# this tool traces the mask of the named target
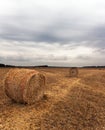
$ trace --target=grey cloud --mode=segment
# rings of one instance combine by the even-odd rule
[[[39,23],[35,24],[34,23],[35,19],[33,19],[31,17],[30,22],[31,20],[33,21],[32,23],[28,22],[27,23],[28,19],[27,16],[21,15],[16,17],[12,16],[10,18],[8,17],[4,20],[8,21],[8,23],[4,22],[1,23],[1,27],[0,38],[3,39],[17,41],[28,41],[47,42],[51,43],[55,42],[64,43],[70,42],[72,41],[77,42],[90,40],[93,39],[89,36],[88,32],[90,31],[87,26],[88,25],[82,25],[79,18],[75,20],[71,18],[67,19],[69,21],[66,21],[66,18],[56,18],[56,19],[53,23],[49,23],[48,21],[47,26],[45,23],[40,26],[40,22],[44,22],[43,21],[39,21]],[[21,17],[23,16],[24,16],[23,18]],[[27,20],[26,21],[26,22],[23,21]],[[94,38],[93,40],[95,40]]]
[[[91,58],[91,56],[88,56],[80,55],[78,56],[74,59],[78,59],[81,60],[79,59],[86,61],[86,60],[90,60]]]
[[[34,30],[34,26],[32,31],[26,28],[22,28],[17,26],[10,25],[12,26],[7,25],[1,30],[4,30],[5,31],[0,33],[0,38],[3,39],[15,41],[23,41],[40,42],[45,42],[52,43],[57,42],[61,44],[70,44],[74,42],[74,45],[80,44],[94,46],[105,46],[104,42],[105,42],[104,34],[105,30],[105,29],[98,27],[97,27],[94,29],[89,30],[89,32],[83,31],[86,29],[81,30],[77,29],[76,31],[75,27],[73,30],[73,26],[76,24],[72,25],[72,31],[71,28],[71,24],[68,28],[68,30],[65,26],[65,28],[59,25],[61,27],[57,27],[56,22],[54,27],[54,25],[51,25],[43,29],[38,28],[40,29],[38,31]],[[79,30],[81,34],[78,34]],[[86,41],[87,41],[87,43],[83,42]]]
[[[103,56],[105,53],[105,46],[104,48],[100,47],[102,48],[98,48],[93,52],[96,53],[97,53]]]
[[[105,25],[101,25],[99,26],[94,29],[94,34],[92,35],[96,37],[94,38],[101,40],[99,39],[104,40],[105,40]]]
[[[105,33],[105,24],[103,25],[98,25],[93,28],[89,33],[88,35],[90,39],[90,41],[89,45],[93,46],[94,48],[95,46],[101,48],[105,48],[105,35],[104,37]]]
[[[96,57],[103,64],[104,55],[105,51],[105,36],[104,38],[105,30],[105,24],[103,24],[105,21],[105,10],[104,6],[105,4],[104,0],[87,0],[89,1],[79,0],[78,2],[75,0],[64,0],[58,1],[54,0],[49,2],[48,0],[40,0],[36,1],[32,0],[21,0],[21,3],[17,0],[9,0],[9,3],[7,0],[6,6],[4,1],[3,6],[1,1],[0,8],[0,48],[0,60],[5,62],[9,62],[23,64],[30,64],[39,63],[60,64],[64,64],[69,65],[72,61],[72,64],[77,65],[88,63],[92,64],[97,63]],[[80,49],[83,53],[79,52],[79,49],[77,49],[77,53],[75,50],[80,47],[85,47],[89,49],[93,52],[89,55],[85,55],[85,51]],[[101,59],[101,55],[103,55],[102,57]],[[73,54],[70,53],[73,52]],[[76,53],[76,57],[75,54]]]
[[[72,42],[77,43],[81,42],[81,45],[83,41],[87,41],[91,42],[87,45],[97,45],[100,43],[93,43],[99,41],[102,43],[105,41],[104,34],[105,30],[105,26],[103,25],[98,24],[94,26],[95,25],[88,24],[88,22],[81,19],[83,19],[83,18],[75,16],[74,19],[72,16],[70,19],[69,15],[67,16],[63,15],[61,18],[61,16],[55,17],[53,15],[52,20],[52,22],[48,20],[48,21],[46,20],[48,16],[47,15],[44,19],[42,16],[44,15],[40,14],[42,15],[38,18],[37,19],[37,15],[31,15],[30,13],[26,15],[26,13],[21,13],[23,14],[16,14],[12,16],[8,16],[3,18],[1,16],[1,22],[0,20],[1,25],[0,29],[0,37],[1,39],[17,41],[23,41],[42,42],[47,42],[51,43],[58,42],[64,44],[70,43]],[[73,15],[72,13],[71,16]],[[39,18],[39,22],[38,20]],[[50,16],[50,13],[49,14]],[[40,18],[41,17],[43,18]]]
[[[60,63],[65,63],[66,60],[67,62],[68,58],[69,57],[63,56],[58,56],[48,55],[47,57],[45,56],[38,56],[38,55],[34,57],[29,58],[31,57],[26,57],[19,55],[21,56],[17,55],[19,56],[9,56],[5,57],[5,58],[1,56],[0,59],[1,64],[2,62],[6,64],[14,64],[15,62],[15,65],[39,65],[44,64],[55,63],[59,64]]]

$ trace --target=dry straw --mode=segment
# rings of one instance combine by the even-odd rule
[[[39,100],[42,96],[43,97],[44,92],[45,88],[45,76],[37,71],[28,69],[11,69],[8,73],[4,81],[5,91],[6,95],[13,100],[20,103],[25,103],[32,104]]]
[[[73,67],[71,68],[70,68],[69,72],[69,76],[72,77],[77,77],[78,75],[78,68],[77,67]]]

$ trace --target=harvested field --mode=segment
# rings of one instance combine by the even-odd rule
[[[32,105],[26,105],[13,102],[5,95],[3,87],[3,81],[9,69],[5,68],[5,69],[1,68],[0,71],[0,130],[105,130],[105,71],[104,69],[100,70],[96,69],[79,69],[79,72],[78,77],[72,78],[68,77],[69,68],[37,68],[38,71],[42,73],[46,76],[46,90],[44,97]]]

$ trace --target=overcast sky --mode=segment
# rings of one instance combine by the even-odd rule
[[[96,65],[105,65],[105,0],[2,0],[0,3],[0,63],[19,65],[41,65],[46,64],[50,65],[67,66],[73,66]]]

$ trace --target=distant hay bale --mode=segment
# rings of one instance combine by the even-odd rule
[[[37,71],[28,69],[11,69],[8,73],[4,81],[4,87],[6,95],[13,100],[17,102],[22,103],[32,104],[39,100],[42,96],[43,98],[45,87],[45,76]]]
[[[69,72],[69,76],[72,77],[77,77],[78,75],[78,68],[77,67],[73,67],[71,68],[70,68]]]

